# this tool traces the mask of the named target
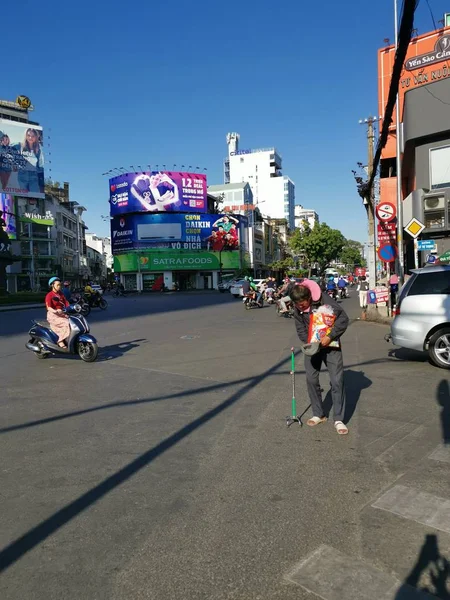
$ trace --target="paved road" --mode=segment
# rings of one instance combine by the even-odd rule
[[[6,600],[95,599],[214,599],[345,600],[426,598],[413,588],[422,586],[448,599],[450,544],[450,395],[448,374],[429,365],[422,355],[392,350],[383,340],[387,327],[358,321],[354,299],[344,301],[353,320],[344,340],[350,435],[338,438],[330,422],[313,429],[284,426],[290,407],[289,348],[297,342],[292,321],[276,318],[273,307],[248,312],[228,295],[173,295],[112,300],[107,313],[93,312],[89,322],[103,349],[95,365],[60,357],[40,361],[23,348],[29,319],[41,312],[33,310],[0,315],[0,394],[0,596]],[[299,412],[307,408],[300,357],[297,381]]]

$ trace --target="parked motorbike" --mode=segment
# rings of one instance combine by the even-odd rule
[[[97,340],[90,333],[89,325],[84,317],[81,313],[81,306],[78,304],[68,306],[65,310],[69,320],[70,332],[67,342],[67,347],[62,347],[58,346],[58,335],[50,329],[47,324],[43,324],[33,320],[33,324],[29,332],[30,339],[26,344],[27,349],[31,350],[38,358],[43,359],[48,357],[52,354],[58,353],[65,354],[78,354],[83,361],[88,362],[93,362],[97,359],[98,353],[98,347]]]
[[[255,308],[263,308],[264,304],[264,300],[262,295],[259,301],[258,301],[251,296],[245,296],[243,301],[244,307],[248,310]]]

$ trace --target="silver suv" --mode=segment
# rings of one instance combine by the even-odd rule
[[[427,351],[431,362],[441,368],[450,369],[450,265],[446,266],[435,266],[414,270],[412,275],[401,290],[395,318],[391,326],[391,335],[393,343],[398,346],[420,351]]]

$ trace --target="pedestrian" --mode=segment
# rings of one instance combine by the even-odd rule
[[[327,420],[323,407],[321,386],[319,380],[320,370],[323,362],[327,367],[330,375],[334,425],[339,436],[348,434],[348,427],[344,424],[345,412],[345,395],[343,357],[340,339],[347,329],[349,321],[348,316],[338,303],[327,294],[322,292],[318,284],[310,280],[304,280],[302,284],[294,286],[289,293],[294,304],[294,318],[298,336],[303,345],[305,370],[308,394],[311,404],[313,415],[307,422],[309,426],[313,427]],[[315,324],[320,322],[324,323],[319,329]]]
[[[369,287],[369,285],[367,281],[365,276],[361,276],[357,287],[357,292],[359,292],[359,297],[360,307],[363,309],[367,308],[367,298]]]

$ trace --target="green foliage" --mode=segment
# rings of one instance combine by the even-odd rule
[[[316,263],[322,272],[323,272],[333,260],[338,258],[345,244],[345,239],[340,231],[329,227],[326,223],[317,223],[313,229],[308,226],[302,231],[297,228],[290,238],[289,244],[293,254],[303,257],[305,264],[310,268]]]
[[[287,271],[292,269],[295,268],[295,262],[293,258],[292,257],[288,257],[282,260],[275,261],[269,265],[268,265],[271,270],[274,270]]]
[[[350,268],[352,268],[355,266],[364,266],[364,260],[361,253],[362,249],[362,244],[356,241],[351,240],[347,240],[341,253],[340,258],[341,262]]]

